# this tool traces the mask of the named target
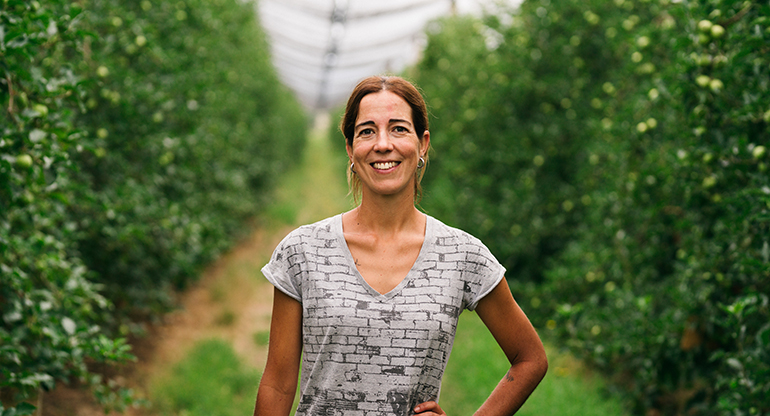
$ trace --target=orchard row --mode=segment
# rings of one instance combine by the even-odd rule
[[[291,95],[281,87],[269,61],[266,42],[250,4],[231,0],[142,1],[6,0],[0,3],[0,130],[0,371],[0,415],[29,414],[39,392],[53,388],[55,383],[78,379],[93,386],[98,398],[108,407],[121,407],[132,401],[129,392],[92,370],[102,362],[120,362],[131,358],[125,339],[142,331],[141,323],[156,319],[173,304],[173,293],[195,277],[201,268],[243,233],[245,221],[258,213],[276,176],[290,166],[305,137],[306,115]]]
[[[770,3],[727,0],[526,0],[519,11],[505,11],[485,19],[452,18],[432,26],[423,60],[411,73],[431,103],[431,141],[435,154],[425,178],[424,209],[484,240],[506,267],[517,298],[539,327],[610,377],[629,402],[633,414],[759,415],[770,414],[770,182],[768,173],[770,136]]]

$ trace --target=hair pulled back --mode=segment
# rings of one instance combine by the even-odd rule
[[[415,85],[401,77],[393,76],[370,76],[359,82],[352,92],[347,102],[346,108],[339,127],[345,137],[347,145],[352,147],[356,120],[357,120],[362,99],[367,95],[384,91],[389,91],[401,97],[411,108],[412,122],[418,138],[422,142],[424,132],[428,130],[428,113],[426,104],[422,95]],[[351,194],[358,200],[361,190],[360,180],[349,165],[347,175]],[[415,202],[420,202],[422,195],[422,188],[420,184],[428,163],[428,153],[424,155],[425,166],[416,170],[415,187]]]

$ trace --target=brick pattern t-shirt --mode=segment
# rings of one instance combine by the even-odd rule
[[[298,415],[412,415],[414,406],[422,402],[438,399],[442,376],[452,348],[458,318],[462,310],[471,309],[503,279],[505,270],[483,244],[473,236],[427,216],[424,243],[412,268],[400,284],[388,293],[380,294],[365,281],[358,271],[344,238],[341,214],[294,230],[279,244],[262,272],[275,287],[303,304],[303,352]]]

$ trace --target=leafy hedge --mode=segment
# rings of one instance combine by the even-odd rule
[[[23,403],[56,382],[79,378],[93,384],[100,399],[118,405],[129,399],[117,393],[92,370],[92,363],[131,359],[124,338],[173,305],[173,290],[185,286],[198,270],[244,232],[244,223],[258,211],[277,174],[291,164],[304,139],[307,119],[296,100],[280,86],[271,67],[264,36],[258,27],[253,4],[233,0],[129,1],[6,0],[0,4],[0,104],[2,108],[0,147],[0,357],[0,414],[28,414],[32,407]]]
[[[426,176],[426,208],[481,237],[505,263],[515,286],[526,291],[525,309],[572,350],[612,377],[615,387],[629,398],[634,414],[769,414],[770,410],[770,196],[767,149],[770,132],[770,4],[733,1],[525,1],[519,12],[509,12],[480,21],[459,18],[443,21],[432,30],[425,56],[413,74],[433,105],[432,141],[436,155]]]

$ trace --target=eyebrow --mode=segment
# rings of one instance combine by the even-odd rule
[[[390,119],[388,124],[401,123],[405,123],[410,125],[411,127],[412,123],[407,120],[401,119]],[[371,120],[357,124],[354,129],[357,129],[362,126],[371,125],[375,125],[375,122]]]

